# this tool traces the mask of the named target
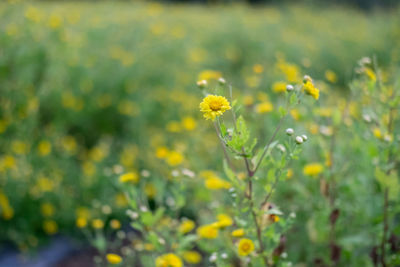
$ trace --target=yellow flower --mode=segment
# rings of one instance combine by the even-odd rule
[[[182,267],[183,265],[183,264],[180,258],[174,254],[173,253],[169,253],[160,256],[156,258],[156,267]]]
[[[191,131],[195,129],[196,127],[196,121],[191,117],[184,117],[181,123],[182,123],[183,128],[187,130],[187,131]]]
[[[199,253],[196,251],[184,251],[182,256],[187,263],[192,264],[196,264],[200,262],[202,258],[200,253]]]
[[[108,253],[106,256],[107,260],[109,263],[114,265],[118,264],[122,262],[122,260],[121,256],[117,255],[118,254]]]
[[[272,111],[273,109],[273,105],[268,101],[264,101],[266,102],[263,102],[257,105],[256,110],[257,113],[267,113]]]
[[[231,236],[234,237],[243,237],[245,233],[244,230],[245,229],[239,228],[241,229],[237,229],[231,232]]]
[[[215,190],[224,189],[229,189],[231,186],[232,185],[228,182],[221,179],[217,177],[213,177],[205,180],[205,186],[209,189]]]
[[[318,100],[319,98],[319,89],[316,88],[312,82],[311,78],[307,79],[306,79],[303,85],[303,90],[304,88],[305,93],[311,96],[315,99]]]
[[[123,183],[131,182],[136,183],[139,181],[139,175],[135,172],[129,172],[127,173],[126,173],[120,176],[119,179],[120,182]]]
[[[51,217],[55,212],[55,208],[54,207],[51,203],[43,203],[40,208],[40,210],[43,216],[47,217]]]
[[[211,95],[207,95],[200,104],[200,111],[204,113],[203,114],[204,118],[208,119],[215,120],[215,118],[222,115],[226,110],[230,110],[231,109],[230,104],[226,98],[222,96]]]
[[[76,226],[79,228],[83,228],[87,226],[87,219],[83,217],[78,217],[76,220]]]
[[[117,229],[121,228],[121,224],[119,220],[115,219],[112,219],[110,222],[110,224],[111,228],[116,229]]]
[[[173,133],[176,133],[181,131],[181,126],[179,122],[175,121],[172,121],[168,122],[166,126],[166,130]]]
[[[218,237],[218,229],[215,225],[211,224],[212,225],[206,225],[200,226],[197,230],[197,235],[202,238],[210,239],[214,239]]]
[[[37,150],[38,148],[38,152],[40,156],[44,156],[48,155],[51,151],[51,143],[48,141],[45,140],[41,141],[38,145]]]
[[[277,93],[282,93],[286,91],[286,85],[288,85],[284,82],[275,82],[272,86],[272,90]]]
[[[370,80],[372,81],[376,81],[376,76],[374,72],[371,68],[366,67],[365,70],[364,68],[365,73]]]
[[[332,70],[328,70],[325,72],[325,76],[326,80],[327,80],[332,83],[336,83],[337,81],[337,76]]]
[[[244,238],[239,241],[238,250],[238,254],[241,256],[246,256],[250,254],[254,249],[254,242],[253,244],[252,240]]]
[[[102,229],[104,226],[104,222],[100,219],[94,219],[92,222],[92,227],[96,229]]]
[[[180,232],[184,234],[185,234],[193,230],[195,226],[195,223],[191,220],[187,219],[183,221],[182,222],[179,227],[178,230]]]
[[[45,220],[43,223],[43,228],[44,230],[47,234],[52,235],[56,233],[57,233],[58,229],[58,226],[56,222],[52,220]]]
[[[308,164],[304,167],[303,172],[306,175],[312,176],[316,176],[320,174],[323,170],[323,165],[319,163],[311,163],[309,164]]]
[[[222,76],[221,72],[217,71],[209,70],[204,70],[199,74],[198,79],[199,81],[204,80],[208,80],[206,81],[213,80],[217,80],[222,77]]]
[[[161,146],[163,147],[157,147],[156,152],[156,157],[159,158],[166,158],[169,152],[167,147]]]
[[[24,155],[28,153],[29,151],[29,145],[21,141],[15,140],[17,141],[13,141],[11,145],[12,147],[13,152],[19,155]]]
[[[176,166],[182,163],[184,158],[183,158],[182,154],[176,151],[172,151],[168,153],[167,157],[166,161],[167,160],[168,165],[172,166]]]
[[[287,174],[287,179],[288,179],[292,178],[294,173],[293,170],[294,169],[288,169]]]
[[[145,185],[144,191],[147,196],[147,197],[152,198],[156,195],[157,191],[155,186],[153,185],[155,184],[149,183]]]
[[[249,95],[245,95],[243,98],[243,102],[245,106],[250,106],[254,103],[254,99],[253,96]]]
[[[217,217],[218,221],[217,224],[219,228],[224,228],[232,225],[233,223],[233,221],[231,217],[225,214],[218,214]]]
[[[258,74],[262,73],[264,70],[263,66],[260,64],[255,64],[253,67],[253,71]]]
[[[373,135],[378,139],[382,139],[383,137],[381,130],[377,127],[376,126],[373,130]]]

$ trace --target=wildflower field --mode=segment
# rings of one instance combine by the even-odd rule
[[[67,237],[80,250],[91,249],[91,265],[81,265],[77,259],[71,266],[133,266],[138,267],[235,266],[400,266],[400,8],[367,12],[340,6],[283,5],[249,6],[241,4],[221,5],[192,5],[137,2],[59,2],[9,1],[0,3],[0,252],[12,248],[19,251],[21,257],[34,258],[36,252],[60,237]]]

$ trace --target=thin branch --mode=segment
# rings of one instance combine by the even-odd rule
[[[232,163],[226,150],[225,144],[223,140],[222,139],[221,134],[216,123],[214,122],[213,122],[218,138],[219,139],[223,150],[224,156],[230,168],[235,171],[235,169]]]

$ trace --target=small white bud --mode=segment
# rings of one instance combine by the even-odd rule
[[[226,84],[226,80],[223,78],[221,76],[218,80],[219,84],[221,85],[225,85]]]
[[[215,252],[209,257],[209,261],[211,262],[215,262],[217,259],[217,255]]]
[[[287,130],[286,128],[286,134],[290,136],[292,136],[294,134],[294,130],[292,128],[288,128]]]
[[[278,144],[277,147],[280,151],[284,153],[285,151],[286,153],[286,149],[282,144]]]
[[[301,136],[297,136],[295,139],[296,143],[298,144],[302,144],[303,142],[303,138]]]
[[[207,84],[207,80],[202,80],[200,81],[199,81],[196,83],[198,87],[202,89],[206,87],[208,83]]]
[[[227,259],[228,258],[228,254],[226,253],[222,253],[221,256],[223,259]]]
[[[290,92],[294,91],[294,87],[291,85],[289,83],[286,87],[286,89],[289,93]]]
[[[363,116],[362,116],[365,122],[370,123],[372,121],[371,116],[367,114],[363,114]]]
[[[308,75],[304,75],[303,80],[304,83],[308,82],[306,81],[312,82],[312,78]]]
[[[304,135],[301,135],[302,138],[305,143],[308,139],[308,137],[307,136],[303,134]]]

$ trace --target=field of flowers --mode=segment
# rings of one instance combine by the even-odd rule
[[[319,7],[295,5],[249,7],[244,5],[212,6],[163,5],[158,3],[90,2],[40,2],[8,1],[0,4],[0,250],[14,246],[24,254],[33,252],[58,236],[65,236],[97,250],[92,261],[98,266],[220,266],[400,266],[400,260],[400,13],[398,9],[367,13],[342,7]]]

